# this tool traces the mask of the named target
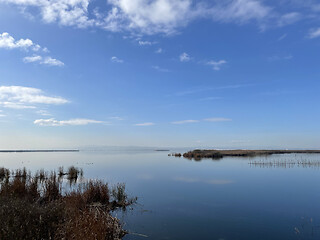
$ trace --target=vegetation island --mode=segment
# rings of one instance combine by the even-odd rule
[[[220,159],[224,157],[252,157],[264,155],[281,154],[293,154],[295,153],[300,154],[305,153],[307,154],[320,153],[320,150],[205,150],[195,149],[197,150],[190,151],[183,154],[179,153],[168,154],[171,156],[179,157],[183,156],[185,158],[199,160],[204,159],[202,158]]]

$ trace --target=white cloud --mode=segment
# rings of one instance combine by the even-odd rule
[[[317,29],[311,29],[309,32],[308,37],[311,38],[311,39],[320,37],[320,28],[315,28]]]
[[[62,61],[49,57],[47,57],[43,59],[44,60],[39,63],[42,64],[52,66],[64,66],[64,63]]]
[[[292,60],[293,58],[293,56],[291,55],[284,55],[282,56],[276,55],[273,56],[268,58],[269,61],[273,61],[288,60]]]
[[[222,3],[218,6],[208,10],[212,15],[213,19],[225,22],[235,22],[241,24],[245,23],[251,20],[261,21],[270,16],[271,14],[271,8],[267,6],[263,5],[262,1],[254,0],[230,0],[228,1],[220,1],[224,3]]]
[[[163,52],[163,49],[162,48],[158,48],[155,52],[155,53],[159,54]]]
[[[152,66],[152,68],[160,72],[170,72],[170,70],[165,68],[162,68],[158,66]]]
[[[203,119],[203,121],[212,122],[225,122],[232,121],[232,119],[226,118],[205,118],[207,119]],[[171,122],[171,124],[181,125],[180,124],[196,123],[200,122],[200,120],[181,120],[183,121],[179,121]]]
[[[112,58],[110,59],[112,62],[119,63],[123,63],[124,61],[123,60],[116,57],[117,56],[112,56],[114,57],[110,57]]]
[[[45,95],[42,90],[35,88],[26,87],[20,86],[0,86],[0,105],[7,108],[20,109],[32,109],[37,108],[32,104],[51,104],[58,105],[68,103],[68,100],[61,97],[53,97]]]
[[[31,10],[29,15],[40,15],[43,21],[47,23],[57,23],[63,26],[74,26],[79,28],[96,27],[115,32],[126,31],[131,33],[154,34],[160,33],[169,35],[179,32],[179,28],[186,26],[193,20],[201,18],[211,19],[220,22],[230,22],[242,24],[254,21],[258,23],[261,28],[265,24],[281,26],[295,22],[298,18],[298,13],[278,14],[273,8],[266,5],[260,0],[226,0],[222,1],[216,0],[209,1],[201,0],[197,1],[191,0],[106,0],[106,10],[102,10],[101,5],[99,8],[92,6],[95,1],[87,0],[0,0],[0,3],[8,3],[17,5],[24,10],[24,14]],[[271,24],[267,20],[272,20]]]
[[[190,59],[190,56],[186,53],[185,52],[181,54],[180,57],[180,61],[182,62],[186,62],[190,61],[191,57]]]
[[[60,121],[53,118],[49,118],[51,119],[38,119],[34,121],[34,124],[42,126],[78,126],[92,124],[96,124],[103,123],[103,121],[99,121],[90,119],[76,119],[64,120]]]
[[[38,55],[34,55],[32,56],[24,57],[23,60],[23,62],[28,63],[41,61],[42,59],[42,57]]]
[[[50,57],[46,57],[44,58],[38,55],[32,55],[34,56],[24,57],[23,60],[25,63],[38,62],[40,64],[52,66],[64,66],[64,63],[61,61]]]
[[[33,51],[37,51],[41,50],[41,46],[39,44],[35,44],[32,49]]]
[[[41,50],[46,51],[47,49],[48,48],[44,48],[42,49],[40,45],[35,43],[31,40],[27,38],[25,39],[21,39],[17,40],[7,32],[3,32],[2,35],[0,32],[0,48],[10,49],[14,49],[31,50],[37,52]],[[1,0],[0,0],[0,4],[1,2]]]
[[[21,103],[15,102],[1,102],[0,100],[0,105],[1,105],[6,108],[17,109],[33,109],[37,108],[35,106],[25,105]]]
[[[47,48],[41,48],[40,44],[35,44],[32,40],[28,39],[24,39],[16,40],[10,34],[6,32],[3,32],[0,36],[0,48],[11,49],[18,49],[31,50],[35,52],[39,52],[41,50],[45,53],[49,52]],[[53,58],[49,56],[45,57],[39,55],[33,54],[35,55],[24,57],[22,61],[26,63],[37,62],[41,64],[53,66],[64,66],[64,63],[61,61]]]
[[[196,123],[200,121],[198,120],[183,120],[181,121],[176,121],[171,123],[174,124],[183,124],[192,123]]]
[[[289,13],[282,15],[278,21],[278,24],[280,27],[294,23],[298,21],[302,18],[302,15],[300,13],[296,12],[293,12]]]
[[[53,1],[49,0],[0,0],[0,2],[7,3],[15,4],[19,6],[28,7],[37,7],[44,22],[49,23],[57,22],[61,25],[68,26],[76,26],[80,28],[84,28],[85,27],[94,25],[94,20],[88,18],[88,7],[90,0],[57,0]]]
[[[209,61],[205,64],[210,65],[211,65],[215,71],[219,71],[220,70],[222,65],[226,64],[227,62],[224,60],[215,61],[211,60],[212,61]]]
[[[175,32],[177,27],[185,25],[193,16],[191,8],[192,2],[191,0],[156,0],[152,1],[146,0],[108,0],[108,3],[112,5],[112,9],[105,20],[105,28],[113,30],[137,30],[146,34],[163,33],[170,34]]]
[[[156,43],[148,41],[143,41],[139,40],[138,42],[140,46],[144,46],[149,45],[150,46]]]
[[[43,116],[52,116],[52,114],[51,114],[46,110],[38,110],[36,113]]]
[[[22,49],[27,49],[34,45],[34,43],[29,39],[25,39],[15,40],[9,33],[5,32],[4,31],[1,35],[0,33],[0,48],[13,49],[19,48]]]
[[[204,121],[213,122],[225,122],[232,121],[232,119],[228,118],[208,118],[204,119]]]
[[[156,124],[151,122],[145,122],[147,123],[143,123],[133,124],[136,126],[152,126]]]
[[[124,118],[117,116],[112,116],[114,117],[109,117],[109,119],[111,119],[120,121],[124,120]]]

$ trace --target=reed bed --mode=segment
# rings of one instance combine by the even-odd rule
[[[119,184],[110,188],[108,184],[101,181],[93,180],[82,181],[78,184],[77,180],[83,176],[83,170],[71,166],[66,173],[63,168],[59,168],[58,172],[47,172],[40,170],[33,174],[24,168],[13,171],[5,168],[0,168],[0,220],[1,224],[0,233],[0,240],[6,240],[13,239],[17,240],[64,239],[76,239],[97,240],[101,239],[114,240],[122,239],[127,233],[123,228],[119,220],[112,216],[112,212],[120,209],[124,210],[129,206],[136,202],[138,198],[130,198],[126,193],[124,184]],[[64,189],[64,179],[73,184],[73,188]]]
[[[302,159],[298,160],[286,159],[281,159],[273,160],[265,159],[262,159],[258,160],[250,160],[249,165],[254,167],[269,168],[296,168],[294,167],[303,168],[311,168],[320,169],[320,160],[308,160]]]

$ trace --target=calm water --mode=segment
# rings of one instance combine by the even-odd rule
[[[302,239],[320,239],[320,168],[316,165],[303,167],[296,165],[286,166],[250,165],[249,162],[281,162],[308,161],[315,162],[320,161],[320,155],[310,155],[306,154],[276,155],[268,157],[246,158],[225,158],[219,161],[205,160],[198,162],[182,158],[168,157],[168,152],[157,152],[150,150],[139,150],[109,149],[104,151],[82,151],[78,153],[0,153],[0,166],[13,169],[25,166],[29,169],[36,170],[43,168],[47,170],[53,170],[61,166],[67,167],[73,165],[83,168],[86,177],[103,179],[111,183],[125,182],[129,193],[133,196],[138,196],[138,204],[134,209],[123,214],[117,213],[118,217],[125,222],[125,228],[131,232],[145,235],[149,238],[136,235],[129,235],[124,238],[128,240],[145,239],[172,239],[176,240],[199,239],[231,240]]]

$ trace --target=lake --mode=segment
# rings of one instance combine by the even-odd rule
[[[320,166],[320,154],[290,154],[253,157],[255,158],[228,157],[218,160],[207,159],[200,161],[195,161],[182,158],[169,157],[167,152],[158,152],[151,149],[141,149],[107,148],[96,150],[90,149],[69,153],[0,153],[0,166],[12,169],[24,167],[33,171],[43,168],[47,170],[56,170],[61,166],[68,167],[72,165],[83,169],[85,177],[102,179],[113,184],[124,181],[129,195],[138,197],[138,203],[133,209],[123,213],[119,212],[115,213],[124,223],[124,228],[132,233],[123,238],[127,240],[146,239],[172,239],[176,240],[199,239],[229,240],[310,239],[320,239]],[[311,163],[309,164],[294,164],[297,162]]]

